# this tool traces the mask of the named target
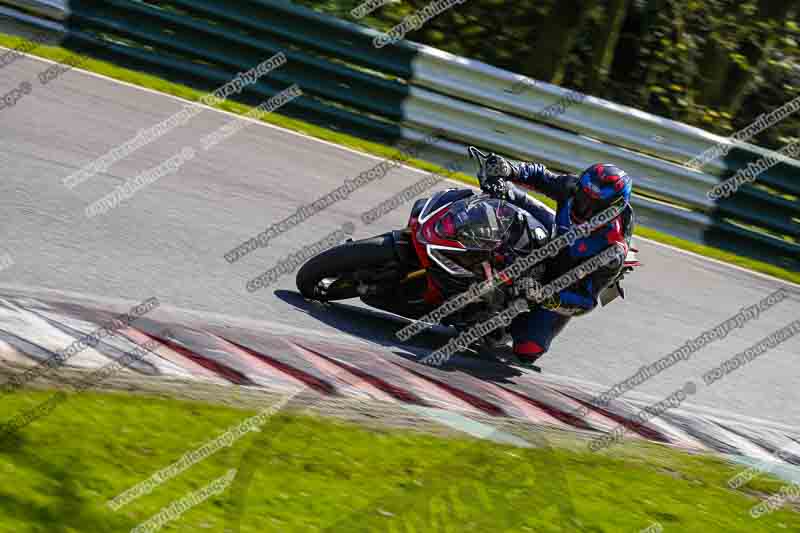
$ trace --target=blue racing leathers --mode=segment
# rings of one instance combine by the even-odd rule
[[[624,265],[624,258],[628,251],[633,228],[633,210],[628,206],[624,211],[609,223],[596,229],[588,236],[576,239],[573,244],[560,250],[556,256],[547,260],[543,284],[550,283],[592,257],[614,246],[619,248],[620,258],[593,272],[557,293],[545,303],[534,307],[528,312],[518,315],[512,323],[511,330],[514,341],[514,353],[521,357],[535,359],[549,350],[552,341],[563,329],[573,316],[586,314],[597,307],[599,294],[617,280]],[[580,180],[575,175],[559,175],[547,170],[544,165],[536,163],[518,163],[509,181],[521,184],[549,197],[557,202],[555,213],[545,205],[528,195],[525,190],[510,183],[507,184],[506,198],[515,205],[524,209],[544,224],[551,227],[551,237],[555,238],[568,232],[577,222],[571,217],[573,196]]]

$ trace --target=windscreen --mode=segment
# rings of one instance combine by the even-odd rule
[[[469,249],[492,250],[498,247],[509,233],[514,223],[519,223],[518,208],[505,201],[486,197],[473,197],[453,203],[448,214],[437,223],[436,232],[441,235],[446,235],[460,242]]]

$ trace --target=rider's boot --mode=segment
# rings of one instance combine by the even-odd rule
[[[544,355],[545,351],[539,344],[533,341],[526,341],[521,343],[515,343],[512,350],[513,364],[527,368],[541,373],[541,368],[534,363]]]
[[[505,364],[509,364],[529,369],[538,372],[542,371],[540,367],[534,364],[543,354],[543,350],[536,354],[526,353],[513,348],[507,344],[491,344],[487,343],[477,350],[479,357],[496,360]]]

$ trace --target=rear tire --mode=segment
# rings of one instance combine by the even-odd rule
[[[346,243],[330,249],[308,260],[299,270],[296,277],[296,284],[299,291],[305,298],[323,301],[332,301],[359,297],[355,286],[335,290],[331,293],[323,295],[318,291],[319,284],[325,279],[351,275],[360,270],[367,270],[377,267],[385,266],[389,263],[398,261],[394,240],[390,232],[383,235]]]

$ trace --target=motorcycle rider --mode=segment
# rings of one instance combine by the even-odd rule
[[[583,315],[597,308],[599,293],[619,280],[624,272],[624,258],[629,249],[634,225],[630,199],[633,179],[613,164],[595,164],[586,169],[580,176],[555,174],[539,163],[513,163],[493,153],[485,162],[479,176],[481,189],[493,196],[504,199],[525,210],[550,228],[552,238],[562,235],[575,225],[583,223],[612,206],[623,205],[623,211],[609,223],[594,230],[590,235],[577,239],[574,244],[563,249],[553,258],[548,259],[543,284],[548,283],[612,246],[620,248],[621,258],[592,273],[545,301],[531,306],[531,310],[518,315],[511,324],[513,343],[512,354],[502,354],[518,364],[538,370],[534,363],[548,351],[553,340],[564,328],[573,316]],[[512,183],[518,183],[544,194],[558,203],[555,212]]]

